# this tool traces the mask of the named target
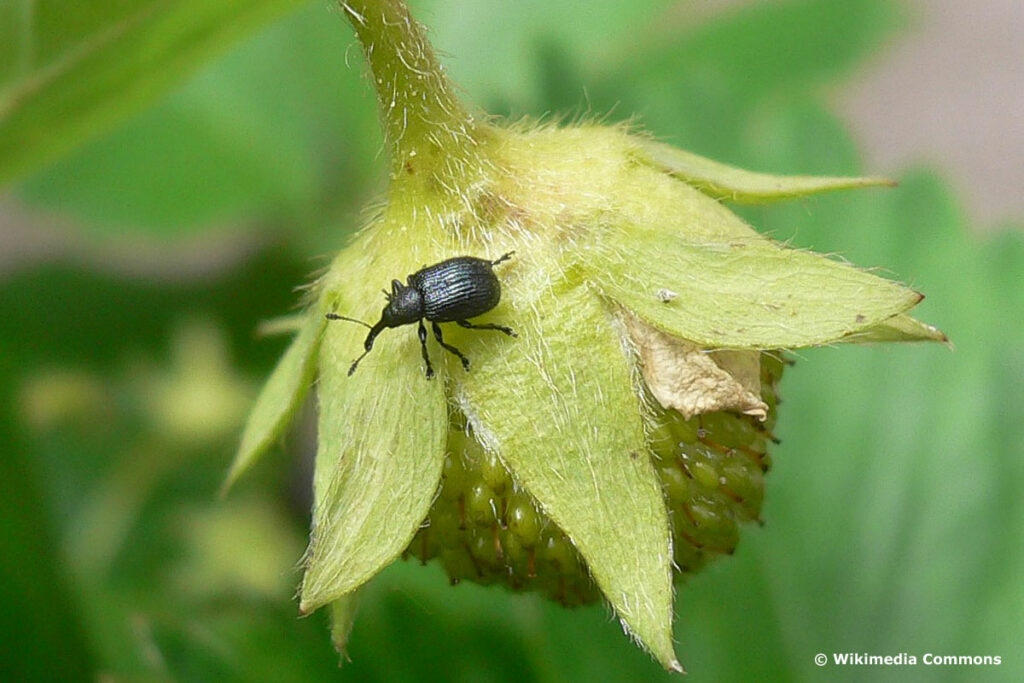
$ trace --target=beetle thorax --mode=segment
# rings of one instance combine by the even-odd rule
[[[382,320],[390,327],[395,327],[416,322],[424,316],[423,299],[419,291],[414,288],[393,283],[392,293],[382,315]]]

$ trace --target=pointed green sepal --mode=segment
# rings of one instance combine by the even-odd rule
[[[664,499],[648,454],[630,360],[625,353],[621,327],[598,297],[583,286],[549,293],[530,303],[511,302],[501,317],[514,321],[518,339],[501,336],[466,340],[475,364],[470,373],[457,377],[456,394],[476,434],[489,450],[496,452],[518,482],[569,537],[628,632],[634,635],[668,670],[680,669],[672,647],[672,601],[670,533]]]
[[[314,360],[325,322],[322,317],[311,312],[306,315],[297,335],[264,386],[249,416],[237,451],[222,488],[222,494],[227,492],[237,480],[270,446],[280,436],[304,398],[312,382],[315,369]]]
[[[865,343],[910,342],[931,341],[950,344],[948,337],[939,329],[933,326],[922,322],[906,314],[900,314],[865,330],[850,334],[837,341],[858,344]]]
[[[649,163],[694,186],[714,198],[735,203],[761,203],[796,198],[830,191],[879,186],[896,186],[896,181],[878,177],[842,177],[797,175],[789,176],[753,172],[709,159],[655,140],[640,140],[640,157]]]
[[[261,337],[266,337],[298,333],[301,329],[307,317],[306,313],[287,315],[261,321],[257,328],[257,335]]]
[[[604,230],[581,265],[601,292],[652,326],[706,348],[760,349],[793,348],[830,343],[878,324],[913,307],[922,297],[918,292],[855,267],[814,253],[788,248],[765,238],[713,243],[693,243],[681,235],[642,228],[628,227]]]
[[[351,633],[358,607],[358,599],[359,591],[354,591],[342,596],[330,603],[331,641],[342,661],[349,661],[347,650],[348,640]]]
[[[372,354],[367,355],[353,375],[348,374],[351,362],[363,349],[364,328],[340,320],[325,331],[320,353],[318,392],[319,402],[318,451],[315,470],[312,538],[301,593],[301,611],[309,612],[358,588],[403,552],[427,515],[440,481],[448,423],[443,377],[426,380],[417,337],[409,328],[385,331],[377,340]],[[354,300],[364,294],[368,302],[372,290],[352,287]],[[353,310],[354,306],[342,305],[340,310]]]

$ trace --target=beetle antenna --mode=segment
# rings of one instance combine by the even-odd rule
[[[333,313],[328,313],[324,316],[330,320],[343,320],[357,323],[366,327],[372,329],[371,325],[363,321]]]

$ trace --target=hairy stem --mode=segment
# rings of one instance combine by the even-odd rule
[[[392,176],[394,180],[411,176],[432,176],[440,187],[456,188],[477,173],[480,164],[477,152],[479,129],[473,118],[455,95],[454,90],[426,37],[424,28],[410,16],[405,0],[342,0],[342,6],[362,45],[377,94],[386,141],[390,152]]]

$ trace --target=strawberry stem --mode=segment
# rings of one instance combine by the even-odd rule
[[[457,97],[426,36],[424,27],[411,17],[405,0],[342,0],[342,6],[360,41],[371,72],[391,162],[391,177],[394,182],[416,178],[432,178],[434,187],[457,189],[478,175],[482,164],[478,150],[480,130],[479,126]]]

